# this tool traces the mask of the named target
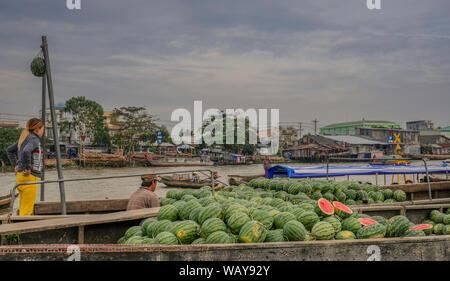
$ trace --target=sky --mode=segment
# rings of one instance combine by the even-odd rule
[[[306,134],[312,127],[312,120],[317,118],[319,127],[334,123],[365,119],[394,121],[403,124],[410,120],[433,120],[436,126],[450,126],[450,0],[381,0],[381,10],[368,10],[365,0],[282,0],[81,0],[81,10],[68,10],[65,0],[30,0],[12,1],[0,0],[0,119],[17,119],[21,121],[38,114],[41,104],[41,80],[30,73],[30,62],[40,52],[41,36],[45,34],[48,38],[55,102],[63,102],[73,96],[85,96],[103,105],[106,110],[122,106],[144,106],[164,124],[169,125],[172,111],[179,108],[193,109],[194,100],[203,100],[203,108],[279,108],[281,122],[302,122]]]

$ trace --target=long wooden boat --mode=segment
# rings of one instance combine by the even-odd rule
[[[1,196],[0,199],[0,209],[8,208],[11,202],[12,197],[11,195],[7,195],[5,196]],[[15,194],[16,198],[17,198],[18,194]]]
[[[214,162],[207,160],[205,160],[200,157],[169,157],[165,156],[163,157],[147,157],[148,162],[151,166],[160,167],[170,167],[191,166],[213,166]]]
[[[239,185],[243,183],[247,183],[253,179],[266,176],[263,174],[259,174],[257,175],[228,175],[229,178],[228,181],[230,185]]]
[[[21,222],[0,225],[0,235],[4,246],[0,246],[0,260],[69,260],[73,252],[68,249],[78,249],[81,253],[80,260],[158,260],[203,261],[210,260],[233,261],[266,260],[367,260],[371,255],[370,247],[376,246],[381,252],[381,260],[450,260],[450,235],[442,235],[422,237],[390,238],[355,240],[307,241],[296,242],[254,243],[212,245],[208,244],[192,245],[121,245],[115,244],[128,228],[139,224],[143,219],[157,215],[159,208],[145,209],[104,214],[84,215],[75,215],[49,219],[20,217]],[[450,205],[437,204],[439,205],[416,205],[406,206],[404,213],[412,222],[417,223],[433,209],[443,210]],[[377,209],[387,217],[398,214],[402,210],[389,207]],[[360,212],[372,215],[378,214],[370,207],[359,207]],[[9,234],[15,234],[18,240],[8,240]],[[16,217],[8,217],[9,220],[20,219]],[[329,254],[339,252],[339,255]]]
[[[206,186],[211,185],[211,181],[209,180],[202,180],[198,182],[194,182],[186,180],[174,180],[170,178],[165,177],[161,177],[161,182],[165,184],[168,187],[186,188],[190,188],[197,189]]]

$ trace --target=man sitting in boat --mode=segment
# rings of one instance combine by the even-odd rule
[[[199,180],[199,177],[198,173],[194,171],[193,173],[192,171],[192,181],[195,182],[199,182],[200,178]]]
[[[142,186],[136,191],[132,194],[128,202],[127,210],[131,210],[147,208],[160,207],[158,196],[154,192],[157,186],[157,182],[161,180],[158,176],[151,175],[147,176],[142,176]]]

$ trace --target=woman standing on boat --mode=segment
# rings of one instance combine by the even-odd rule
[[[20,183],[35,182],[40,180],[42,167],[42,161],[44,153],[41,148],[40,141],[44,131],[44,125],[40,119],[36,118],[32,118],[27,122],[25,131],[23,130],[18,141],[7,148],[7,155],[11,163],[15,170],[16,178],[16,184]],[[30,185],[23,185],[18,187],[19,193],[19,215],[21,216],[32,215],[37,194],[37,184],[32,184]]]

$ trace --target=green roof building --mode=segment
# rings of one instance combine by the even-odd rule
[[[441,132],[450,132],[450,126],[445,127],[438,130]]]
[[[401,130],[402,129],[400,124],[394,122],[384,121],[363,120],[359,121],[339,123],[328,125],[320,128],[320,135],[356,135],[356,128],[380,128]]]

